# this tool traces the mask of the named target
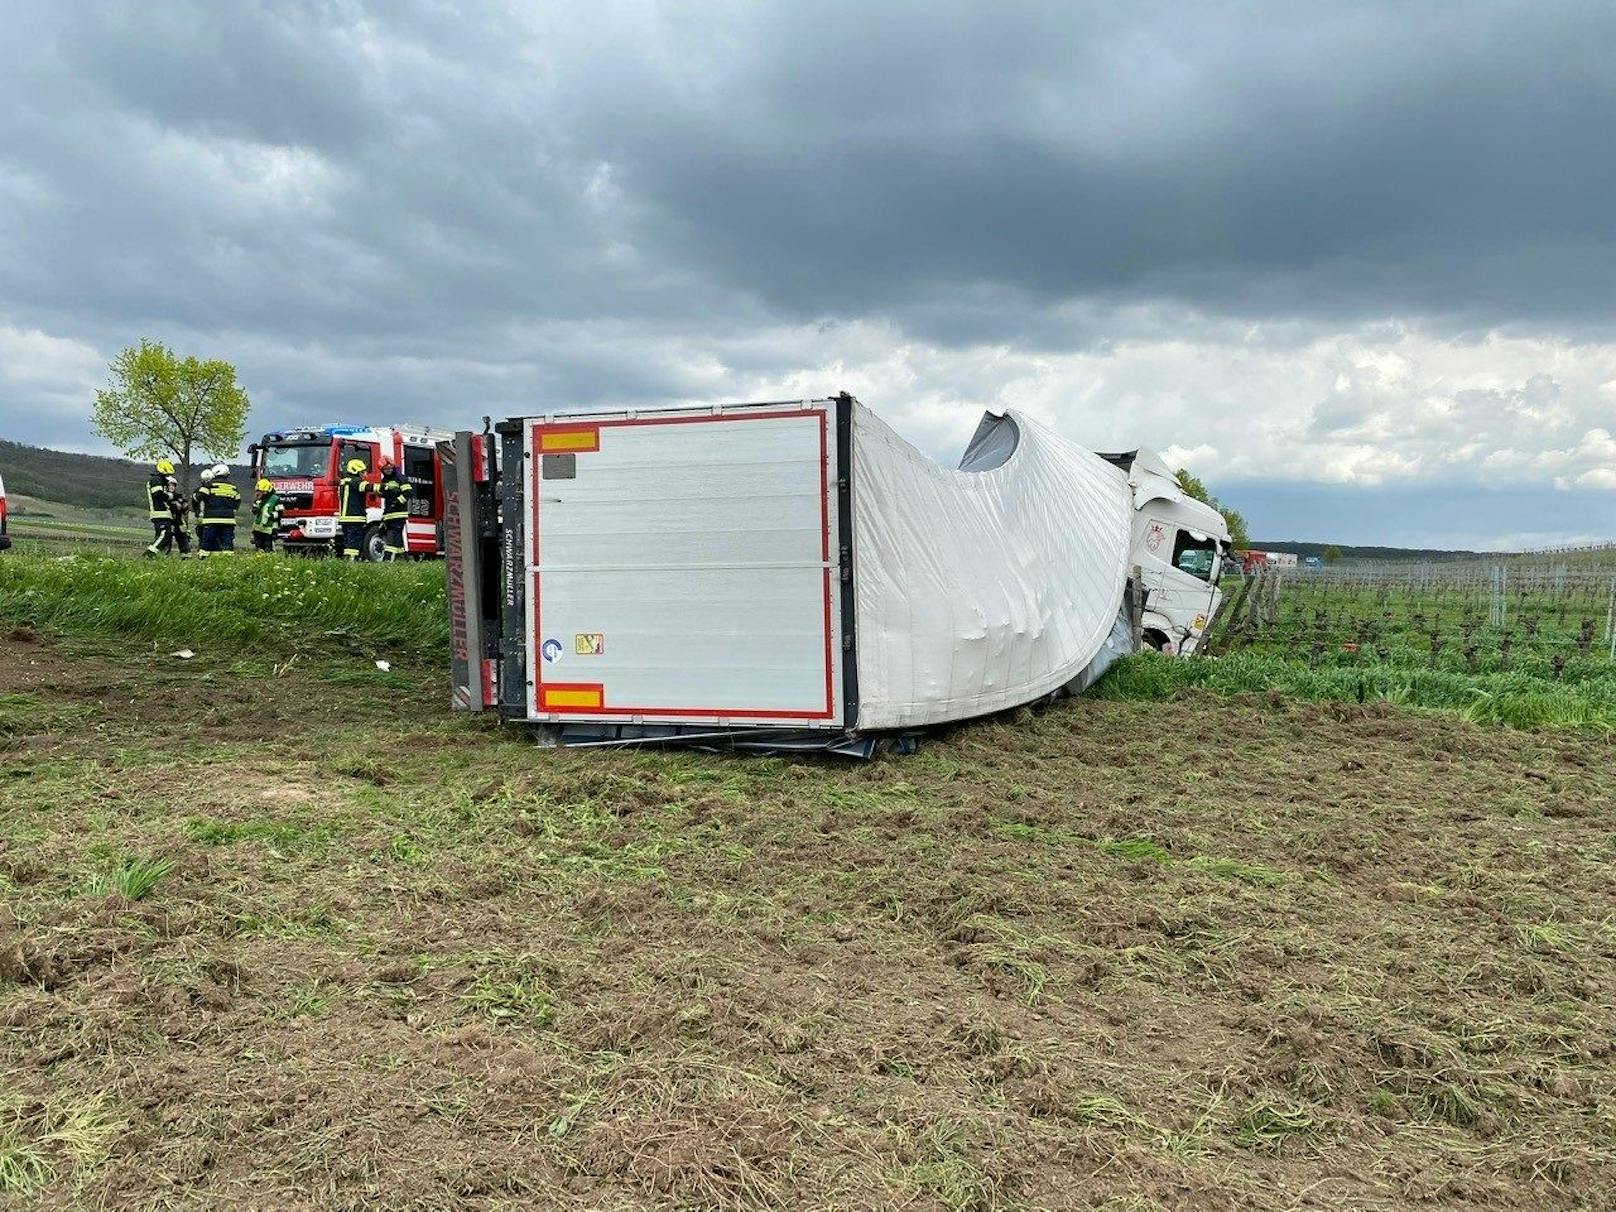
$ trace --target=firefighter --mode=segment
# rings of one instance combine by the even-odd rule
[[[189,559],[192,555],[189,528],[190,502],[184,493],[180,491],[178,481],[173,477],[169,477],[168,483],[174,540],[182,558]]]
[[[214,474],[210,466],[199,473],[199,483],[191,498],[192,513],[196,526],[197,552],[198,556],[205,556],[210,553],[211,531],[204,528],[201,523],[205,512],[205,504]]]
[[[204,468],[199,474],[199,485],[192,495],[191,503],[193,516],[199,519],[202,514],[205,491],[210,484],[213,477],[213,472],[211,468]]]
[[[271,482],[266,478],[261,478],[257,481],[253,510],[252,539],[255,551],[273,552],[275,538],[284,508]]]
[[[366,477],[367,467],[364,460],[356,457],[349,460],[345,466],[345,473],[338,479],[338,521],[341,529],[340,542],[343,556],[349,560],[358,560],[362,553],[367,517],[366,509],[367,495],[376,486]]]
[[[221,462],[212,468],[210,480],[197,492],[203,501],[198,524],[203,555],[233,553],[236,517],[241,505],[241,492],[229,481],[229,467]]]
[[[144,550],[147,556],[167,555],[174,545],[173,517],[171,508],[172,496],[170,486],[175,467],[169,458],[158,458],[155,463],[146,487],[149,517],[154,529],[154,541]]]
[[[380,461],[381,475],[377,487],[383,501],[383,518],[385,538],[385,560],[393,561],[406,552],[405,537],[405,522],[409,514],[411,486],[399,473],[391,457],[384,455]]]

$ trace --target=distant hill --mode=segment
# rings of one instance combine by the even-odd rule
[[[10,493],[92,509],[114,509],[143,506],[145,481],[151,470],[148,465],[124,459],[63,452],[0,439],[0,475]],[[245,486],[248,469],[238,465],[234,469],[237,486]]]
[[[1352,560],[1399,560],[1420,561],[1476,559],[1484,556],[1497,558],[1503,552],[1481,552],[1459,549],[1411,549],[1382,546],[1360,546],[1302,541],[1252,541],[1253,549],[1295,554],[1299,557],[1322,556],[1327,547],[1334,546],[1340,551],[1342,558]]]

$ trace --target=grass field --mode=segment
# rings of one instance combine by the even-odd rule
[[[427,562],[404,562],[379,566],[247,554],[198,561],[144,560],[79,554],[47,559],[24,553],[0,560],[0,618],[70,633],[121,638],[142,646],[267,652],[282,660],[299,652],[366,649],[380,656],[407,654],[430,660],[447,661],[448,625],[442,564]]]
[[[1511,729],[1374,701],[1303,702],[1283,694],[1127,689],[953,730],[907,758],[855,764],[537,749],[519,734],[448,713],[436,625],[431,570],[316,565],[319,626],[213,621],[188,662],[166,656],[195,597],[241,609],[286,560],[171,569],[172,624],[82,603],[97,583],[114,599],[141,593],[142,564],[0,563],[0,1075],[0,1201],[40,1207],[907,1208],[1592,1208],[1616,1206],[1616,891],[1616,745],[1599,729]]]
[[[48,501],[12,493],[8,498],[9,509],[8,530],[19,551],[69,551],[85,548],[103,554],[136,551],[151,540],[151,530],[142,511],[135,509],[93,509]]]
[[[1479,673],[1334,655],[1317,663],[1275,651],[1244,650],[1216,658],[1181,660],[1146,652],[1121,662],[1092,693],[1102,697],[1164,700],[1190,687],[1226,694],[1278,693],[1295,698],[1329,702],[1379,704],[1456,713],[1473,721],[1505,724],[1527,728],[1585,728],[1609,732],[1616,728],[1616,669],[1604,661],[1568,665],[1558,678],[1524,663],[1511,670]]]

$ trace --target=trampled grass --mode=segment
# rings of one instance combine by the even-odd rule
[[[1201,694],[1143,702],[1080,699],[928,738],[917,756],[858,764],[684,753],[545,750],[444,709],[439,675],[374,688],[328,675],[370,661],[314,648],[292,666],[267,653],[179,662],[0,628],[0,793],[0,1199],[51,1207],[323,1206],[524,1207],[747,1210],[780,1207],[1322,1209],[1412,1206],[1585,1209],[1616,1166],[1608,1124],[1616,935],[1608,914],[1614,740],[1596,732],[1488,730],[1443,714]],[[132,855],[171,858],[174,870],[138,899],[81,895]],[[64,724],[89,693],[99,704],[87,727]]]
[[[446,654],[448,626],[442,563],[348,564],[338,561],[238,555],[200,561],[156,560],[144,561],[81,555],[57,557],[11,553],[0,562],[0,619],[74,633],[132,639],[158,645],[222,651],[260,650],[291,651],[349,646],[426,655]]]
[[[96,1168],[105,1160],[113,1141],[128,1125],[111,1115],[103,1098],[62,1096],[29,1105],[13,1094],[0,1095],[0,1195],[25,1196],[67,1172],[83,1174]]]

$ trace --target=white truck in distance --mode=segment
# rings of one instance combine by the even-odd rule
[[[1142,626],[1143,643],[1161,652],[1185,656],[1194,652],[1222,597],[1218,584],[1224,556],[1230,549],[1230,537],[1224,517],[1209,506],[1185,494],[1168,464],[1153,450],[1143,449],[1100,456],[1126,472],[1133,495],[1131,563],[1141,569],[1145,597]]]

